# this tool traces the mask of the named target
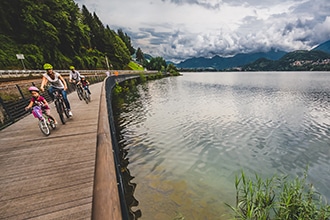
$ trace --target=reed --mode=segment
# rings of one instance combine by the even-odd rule
[[[242,171],[239,177],[237,175],[235,179],[236,197],[236,203],[235,207],[227,204],[234,212],[234,219],[247,220],[304,220],[308,219],[313,220],[330,220],[330,207],[320,194],[314,190],[313,185],[306,183],[307,171],[305,173],[304,177],[302,178],[289,179],[288,176],[279,177],[275,175],[272,177],[264,180],[256,174],[254,179],[248,178],[244,172]]]

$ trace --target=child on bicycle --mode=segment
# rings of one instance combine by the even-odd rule
[[[80,81],[83,87],[83,88],[87,90],[88,94],[92,94],[91,93],[89,89],[89,85],[90,85],[89,81],[84,77],[86,76],[81,75],[80,78],[81,76],[81,80]]]
[[[29,106],[25,107],[25,110],[27,110],[33,107],[34,106],[39,106],[44,111],[47,116],[54,120],[55,124],[57,124],[57,122],[53,116],[52,116],[50,112],[50,108],[48,104],[48,103],[44,97],[40,95],[40,92],[38,88],[34,86],[30,86],[28,90],[29,90],[32,96],[30,100]]]

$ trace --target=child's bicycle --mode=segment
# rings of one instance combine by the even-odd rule
[[[51,129],[49,128],[55,129],[56,127],[55,121],[52,118],[45,114],[45,113],[41,108],[40,106],[34,106],[32,109],[32,113],[36,119],[37,117],[39,121],[38,123],[40,129],[43,134],[47,136],[50,135],[51,131]]]
[[[64,114],[65,114],[67,118],[70,118],[69,111],[66,107],[64,101],[61,91],[57,89],[55,89],[55,91],[53,93],[54,99],[54,103],[56,107],[56,109],[59,115],[60,119],[63,125],[64,123],[65,125]]]

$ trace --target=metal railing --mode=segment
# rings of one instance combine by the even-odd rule
[[[28,91],[28,87],[33,86],[40,87],[41,79],[37,83],[37,79],[33,82],[16,84],[5,86],[0,86],[0,90],[1,94],[0,99],[0,130],[8,126],[24,117],[29,114],[24,108],[27,106],[31,98],[31,97]],[[92,84],[103,81],[106,76],[104,75],[97,75],[87,76],[88,81]],[[68,93],[75,91],[75,87],[73,84],[69,83],[67,79],[65,79],[68,86]],[[48,102],[53,102],[47,91],[42,93],[42,94]],[[6,98],[3,97],[6,96]]]
[[[0,78],[17,77],[37,76],[40,76],[45,73],[45,70],[0,70]],[[109,70],[110,74],[114,74],[116,72],[120,72],[120,74],[135,74],[143,72],[144,71],[136,70]],[[82,74],[95,75],[99,74],[103,74],[107,71],[105,70],[77,70]],[[71,70],[54,70],[54,71],[59,73],[62,75],[69,75],[70,71]],[[145,71],[148,72],[156,72],[154,71]]]

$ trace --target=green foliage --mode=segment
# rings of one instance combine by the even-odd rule
[[[133,55],[135,52],[135,50],[132,45],[130,37],[120,29],[118,31],[118,35],[122,40],[124,42],[130,53],[130,55]]]
[[[319,194],[313,190],[313,185],[306,185],[306,173],[303,179],[296,178],[293,180],[289,180],[288,177],[281,177],[281,178],[274,176],[263,181],[257,174],[254,180],[247,177],[242,170],[241,176],[236,178],[235,182],[236,192],[236,207],[233,207],[227,204],[235,213],[235,219],[250,220],[302,220],[307,219],[330,220],[330,206],[324,202]]]
[[[114,94],[114,95],[118,95],[122,93],[123,89],[116,81],[116,85],[113,90]]]
[[[141,70],[141,71],[145,69],[140,65],[132,61],[130,61],[128,65],[128,68],[126,69],[135,70]]]
[[[161,72],[156,73],[158,74],[149,74],[145,77],[147,77],[147,80],[151,80],[160,79],[166,76],[167,75],[165,75]]]
[[[142,74],[140,74],[140,82],[144,83],[145,81],[146,83],[147,79],[146,75]]]
[[[136,61],[138,61],[140,63],[144,63],[145,60],[144,55],[141,49],[139,47],[136,52]]]
[[[22,66],[19,62],[16,57],[17,52],[18,54],[19,49],[18,47],[12,39],[4,35],[1,35],[0,33],[0,46],[1,44],[0,53],[0,69],[6,69],[4,68],[13,69],[20,69],[23,67]]]
[[[308,71],[313,70],[326,71],[330,71],[330,54],[326,53],[326,52],[314,50],[312,51],[298,50],[284,55],[281,59],[273,61],[274,60],[270,60],[263,58],[259,59],[252,63],[245,65],[242,69],[245,71]]]
[[[91,14],[84,5],[81,10],[73,0],[60,0],[37,1],[27,0],[2,0],[0,3],[0,41],[1,45],[0,54],[1,59],[0,64],[0,69],[16,69],[21,68],[21,64],[16,58],[15,54],[23,53],[25,57],[25,63],[28,68],[35,69],[40,69],[43,62],[50,62],[57,68],[66,68],[70,65],[74,64],[78,69],[99,68],[107,68],[103,57],[106,55],[110,58],[110,62],[114,64],[114,68],[123,69],[130,61],[130,54],[134,49],[127,34],[121,32],[122,38],[107,26],[106,28],[95,13]]]
[[[167,66],[167,70],[165,70],[169,73],[170,73],[171,76],[175,76],[180,75],[180,74],[175,65],[174,64],[170,64]]]
[[[164,68],[166,68],[166,61],[161,57],[154,57],[156,58],[151,58],[150,61],[145,63],[144,65],[145,65],[147,69],[151,70],[155,70],[160,71]]]

